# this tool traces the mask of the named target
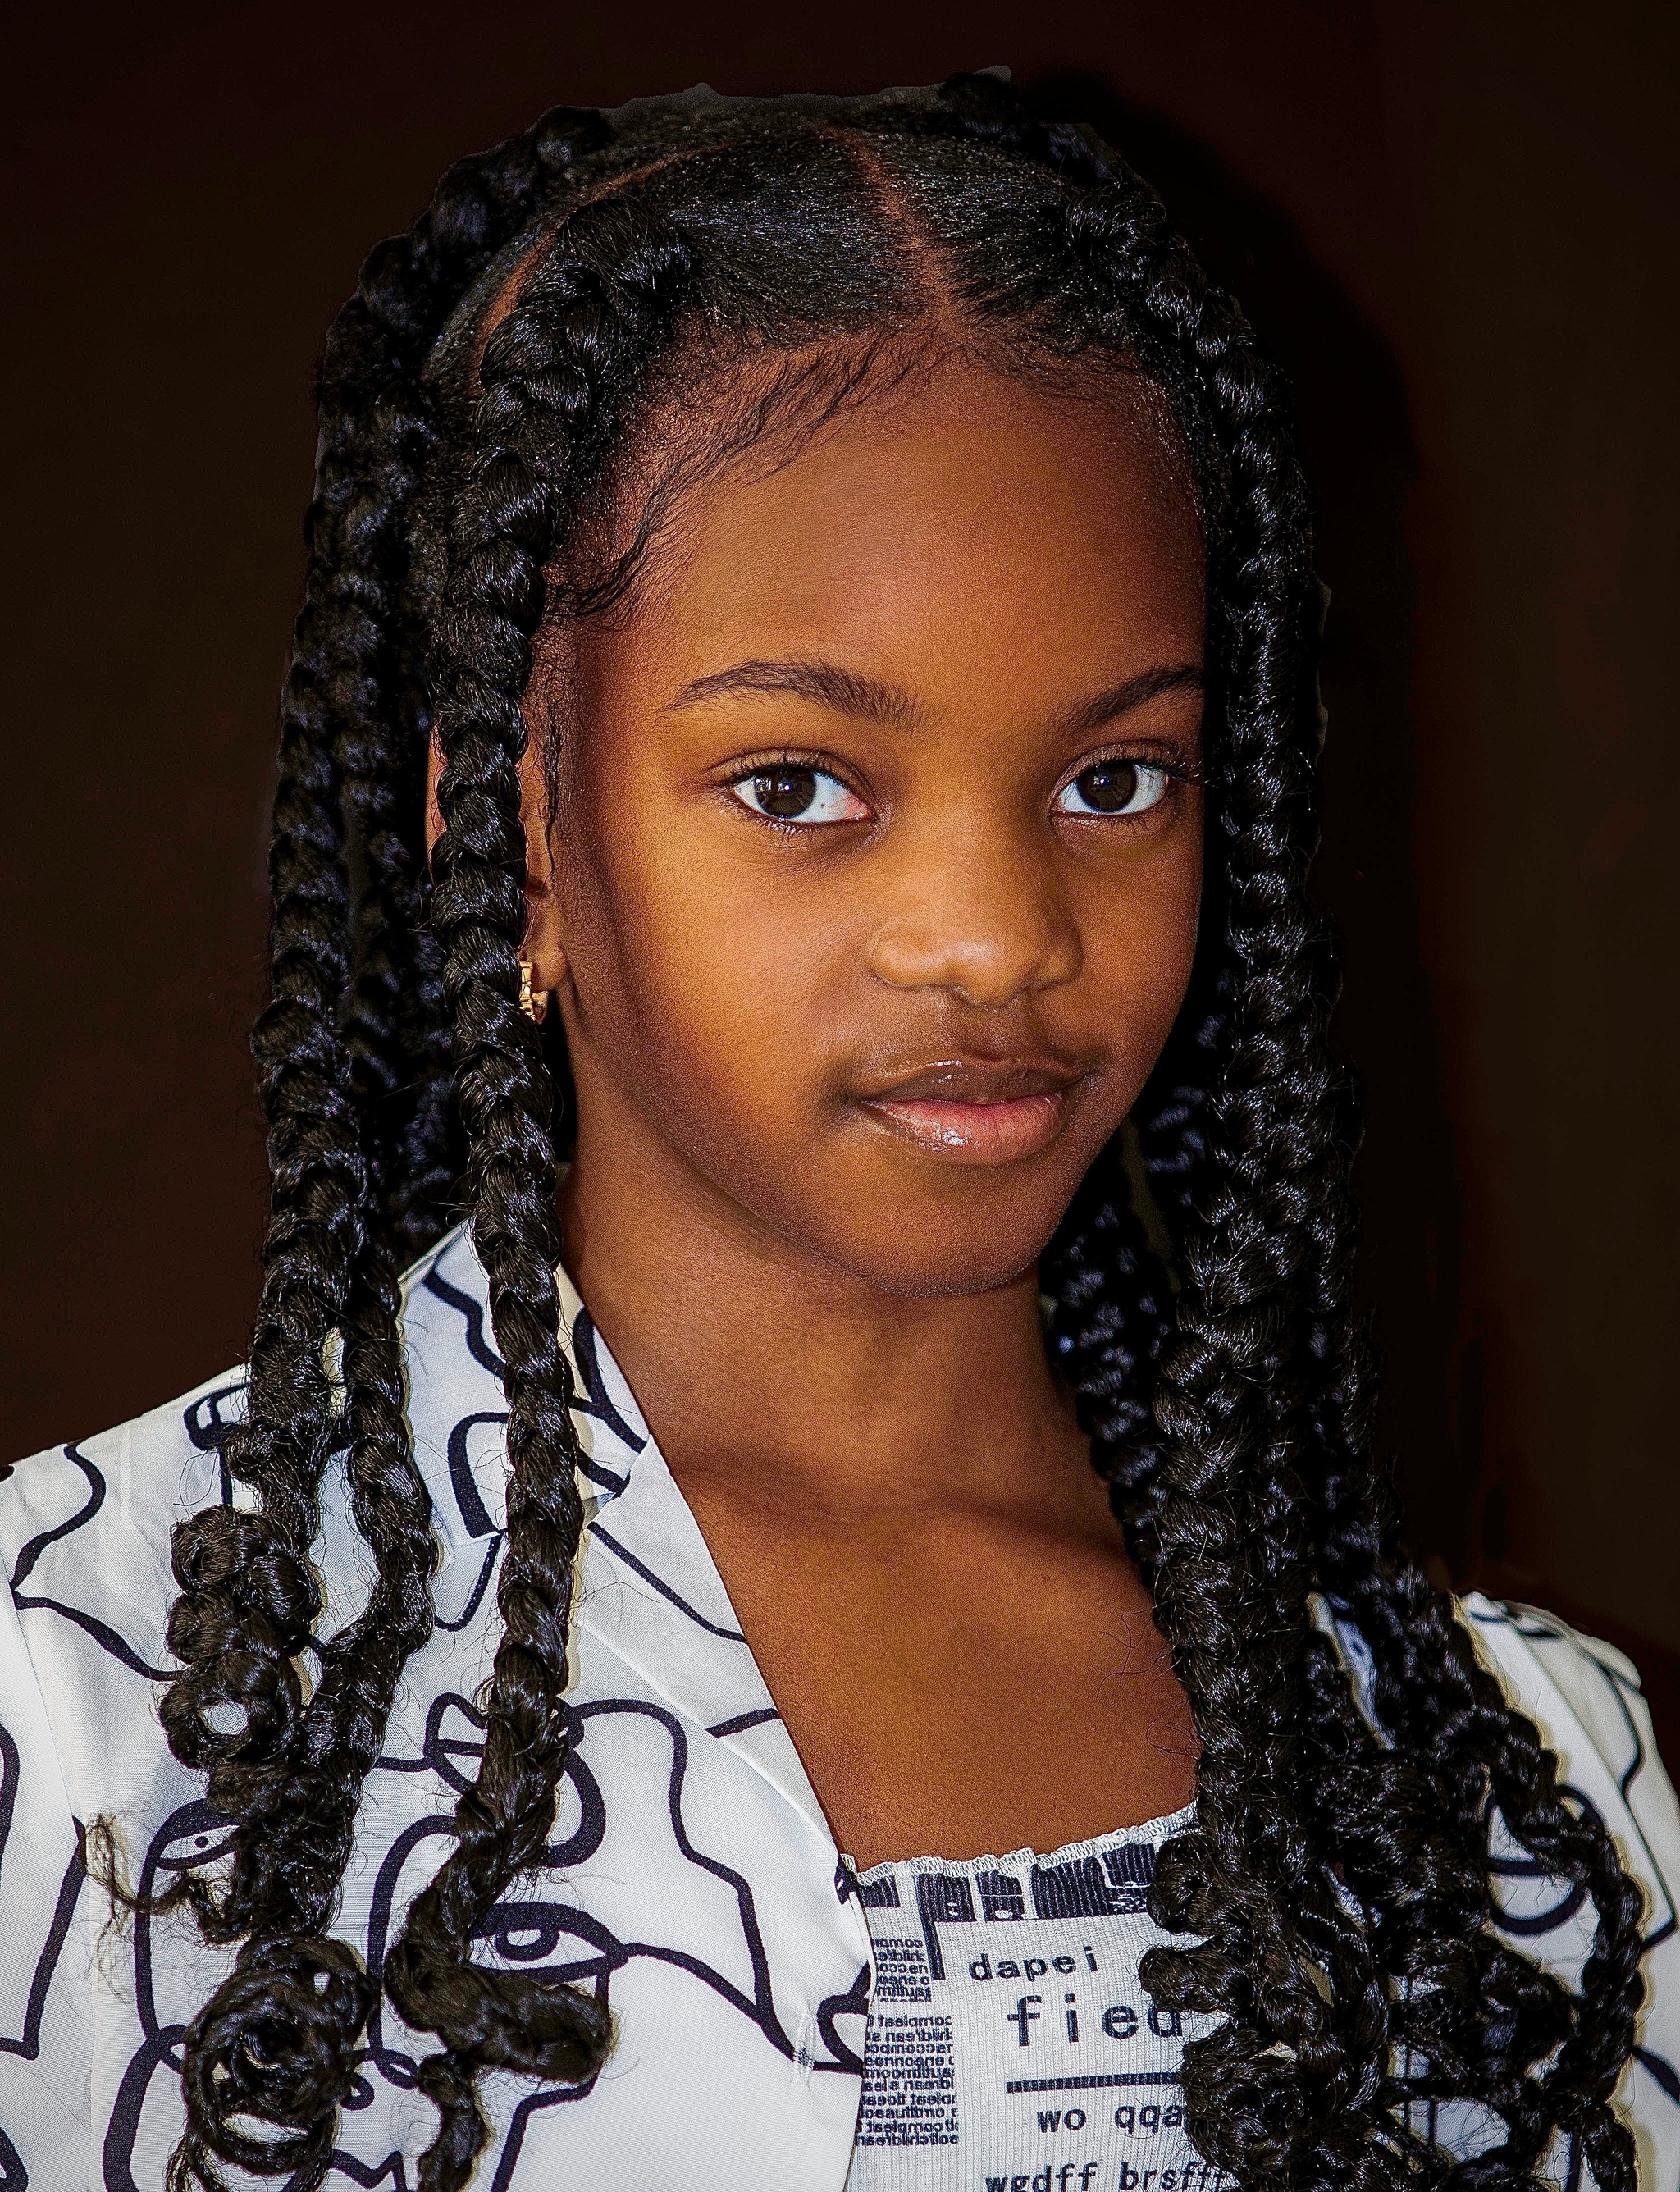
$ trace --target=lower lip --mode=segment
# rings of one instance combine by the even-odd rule
[[[1002,1165],[1036,1155],[1048,1146],[1060,1128],[1066,1109],[1066,1098],[1060,1093],[1048,1093],[981,1105],[928,1098],[898,1100],[869,1099],[866,1107],[881,1116],[903,1138],[929,1154],[962,1165]]]

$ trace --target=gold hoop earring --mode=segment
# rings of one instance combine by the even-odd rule
[[[518,962],[520,979],[518,1005],[521,1012],[539,1026],[545,1020],[551,992],[548,990],[535,990],[533,986],[534,962],[522,958]]]

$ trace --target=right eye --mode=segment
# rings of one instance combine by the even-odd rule
[[[1063,790],[1054,802],[1059,812],[1085,816],[1118,816],[1145,812],[1158,805],[1166,792],[1170,776],[1164,768],[1140,762],[1111,760],[1092,764]]]
[[[730,791],[748,809],[772,821],[803,826],[822,825],[868,819],[871,813],[861,799],[834,774],[812,766],[788,762],[757,771],[731,784]]]

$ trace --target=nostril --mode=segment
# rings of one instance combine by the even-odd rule
[[[874,976],[893,988],[946,990],[967,1007],[997,1010],[1026,995],[1065,983],[1077,974],[1084,961],[1077,929],[1061,919],[1046,918],[1041,922],[989,935],[977,928],[964,934],[909,921],[878,933],[866,956]]]

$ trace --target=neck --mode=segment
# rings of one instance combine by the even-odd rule
[[[1085,1479],[1084,1447],[1069,1402],[1051,1376],[1041,1334],[1037,1268],[987,1291],[925,1299],[887,1293],[769,1230],[686,1166],[635,1135],[614,1134],[608,1147],[585,1132],[561,1196],[567,1265],[679,1481],[717,1481],[734,1498],[861,1515],[960,1500],[1042,1508],[1074,1456]]]

